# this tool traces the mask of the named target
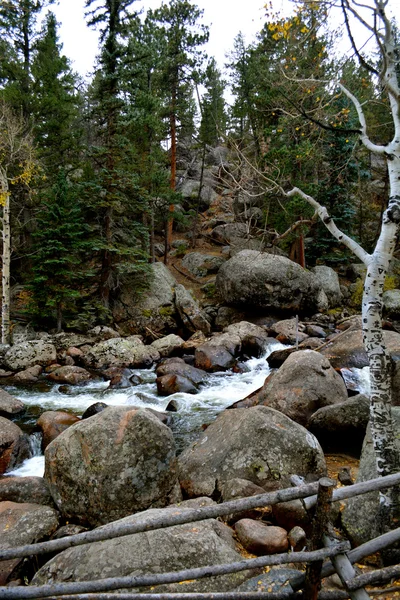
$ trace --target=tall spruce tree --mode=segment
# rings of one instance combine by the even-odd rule
[[[226,86],[217,67],[216,60],[210,59],[206,69],[204,81],[205,90],[201,103],[201,120],[199,133],[201,141],[212,146],[216,147],[226,133],[226,129],[227,117],[225,109],[224,91]]]
[[[79,301],[87,284],[87,278],[90,274],[88,266],[88,226],[84,223],[82,207],[79,201],[75,187],[68,180],[64,170],[60,170],[57,175],[57,179],[52,189],[47,192],[47,200],[43,202],[37,217],[38,230],[35,234],[34,257],[32,268],[33,276],[30,286],[33,296],[33,305],[31,309],[38,322],[51,326],[56,326],[58,333],[62,328],[65,315],[72,319],[83,305]]]

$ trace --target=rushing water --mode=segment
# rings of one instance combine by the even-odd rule
[[[266,359],[271,352],[285,347],[277,341],[268,346],[267,352],[261,358],[252,358],[245,363],[246,373],[221,372],[208,375],[207,380],[197,394],[177,393],[164,398],[157,395],[155,368],[131,370],[131,374],[137,377],[141,383],[124,389],[109,389],[109,382],[95,380],[84,385],[67,387],[69,394],[65,394],[66,385],[42,385],[39,389],[8,387],[7,391],[20,399],[27,407],[22,427],[26,430],[32,429],[39,415],[46,410],[65,410],[80,416],[91,405],[97,402],[103,402],[111,406],[121,405],[148,408],[163,412],[173,399],[178,412],[171,412],[171,428],[174,434],[178,450],[181,450],[197,437],[203,425],[212,421],[221,410],[242,399],[263,385],[265,379],[271,371]],[[35,437],[32,449],[32,458],[25,461],[21,467],[7,474],[21,476],[33,475],[42,476],[44,471],[44,457],[40,455],[40,444]]]

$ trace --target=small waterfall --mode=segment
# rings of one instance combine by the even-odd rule
[[[41,447],[42,443],[42,433],[40,432],[33,432],[29,437],[29,441],[31,458],[33,457],[40,456],[42,453]]]

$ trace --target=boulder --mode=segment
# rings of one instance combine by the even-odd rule
[[[106,577],[136,576],[170,572],[216,564],[224,564],[240,561],[242,557],[236,548],[231,529],[213,518],[207,520],[129,535],[105,541],[92,543],[65,550],[44,565],[35,575],[32,584],[37,585],[67,581],[97,580]],[[221,592],[233,590],[254,572],[245,571],[239,573],[217,576],[147,588],[134,588],[138,592],[183,592],[210,592],[216,589]],[[127,517],[117,523],[146,522],[148,518],[181,514],[193,506],[184,501],[180,506],[148,511]]]
[[[68,332],[61,332],[53,335],[50,339],[58,351],[62,350],[66,350],[71,347],[78,348],[82,346],[89,345],[94,343],[100,341],[99,336],[94,334],[84,334]]]
[[[220,414],[195,443],[184,451],[179,457],[179,466],[181,486],[187,496],[192,497],[203,495],[212,496],[222,481],[234,478],[246,479],[264,488],[289,485],[290,474],[308,475],[306,474],[323,475],[327,471],[322,450],[316,438],[301,426],[279,412],[264,406],[258,406],[253,408],[232,410],[227,410]]]
[[[72,425],[80,421],[78,417],[72,414],[62,411],[45,411],[39,418],[37,422],[37,428],[41,430],[42,434],[42,450],[44,451],[51,442]]]
[[[328,345],[321,349],[321,353],[326,357],[334,368],[352,367],[361,368],[368,366],[368,358],[363,345],[361,329],[351,329],[346,330],[343,334],[338,334],[337,339],[333,338]],[[400,334],[393,331],[384,331],[383,335],[387,350],[393,360],[400,360]]]
[[[202,212],[208,209],[217,196],[215,192],[210,185],[202,185],[201,192],[199,198],[200,182],[192,179],[187,179],[182,186],[178,190],[182,195],[186,205],[188,202],[191,208],[193,203],[197,203],[200,199],[200,203],[199,207]]]
[[[156,369],[156,373],[158,377],[171,374],[175,374],[188,379],[196,386],[205,382],[207,378],[207,372],[187,364],[182,358],[174,357],[172,358],[166,359],[159,363]]]
[[[300,343],[308,338],[308,334],[304,332],[306,328],[304,324],[299,322],[295,318],[278,321],[271,327],[271,331],[276,334],[277,340],[284,344],[295,344],[296,342]]]
[[[184,286],[178,283],[175,288],[175,304],[179,315],[184,325],[189,331],[195,333],[198,329],[206,335],[208,335],[211,331],[210,323],[205,314],[201,309],[198,303]]]
[[[0,475],[11,470],[17,466],[30,456],[29,440],[27,435],[23,433],[21,429],[17,425],[6,418],[0,417]]]
[[[264,354],[269,343],[272,341],[265,329],[255,324],[244,321],[240,321],[239,323],[231,324],[224,328],[224,333],[225,333],[240,337],[241,347],[240,352],[250,357],[259,357]]]
[[[177,374],[168,374],[163,376],[156,379],[157,391],[160,396],[168,396],[179,392],[184,393],[193,394],[197,393],[197,388],[190,379]]]
[[[286,593],[294,595],[294,591],[290,584],[290,580],[298,580],[299,576],[299,571],[292,568],[279,567],[275,568],[271,568],[267,573],[260,574],[246,581],[237,588],[236,592],[260,592],[269,593],[273,592],[278,593]]]
[[[237,238],[244,238],[248,237],[248,229],[246,223],[239,223],[235,222],[216,226],[211,232],[211,237],[218,242],[222,244],[228,244]]]
[[[376,537],[382,533],[379,529],[379,492],[369,492],[346,500],[344,509],[342,513],[342,524],[348,537],[353,545],[357,546],[366,542]],[[376,461],[371,434],[370,427],[368,426],[362,449],[358,473],[356,483],[369,480],[377,477]],[[392,407],[392,416],[395,435],[399,453],[400,451],[400,407]]]
[[[322,407],[346,401],[348,397],[346,387],[342,378],[331,366],[328,360],[319,353],[312,350],[304,350],[290,354],[279,370],[268,377],[258,394],[258,403],[280,411],[301,425],[307,426],[312,414]]]
[[[176,330],[177,326],[175,319],[177,314],[174,302],[174,290],[177,282],[166,266],[161,262],[157,262],[151,265],[152,273],[151,282],[148,289],[138,296],[137,291],[137,282],[134,278],[131,283],[127,277],[122,284],[119,297],[114,303],[113,318],[123,336],[135,333],[148,334],[147,327],[153,331],[169,333]]]
[[[383,293],[384,314],[390,318],[398,318],[400,315],[400,289],[394,289],[392,290],[388,290]]]
[[[8,501],[0,502],[0,548],[5,549],[39,542],[49,537],[57,529],[59,521],[57,511],[49,507],[30,503],[17,503]],[[18,566],[26,560],[32,561],[31,570],[37,559],[34,557],[30,559],[15,558],[0,562],[0,585],[4,586],[8,582],[18,578]]]
[[[233,367],[236,361],[236,356],[241,352],[241,338],[235,333],[229,333],[216,334],[203,344],[197,347],[195,351],[195,366],[200,369],[210,372],[221,371],[229,369]]]
[[[311,270],[317,278],[328,299],[329,307],[332,308],[339,306],[342,301],[342,294],[338,275],[331,267],[323,265],[318,265],[311,269]]]
[[[217,275],[216,282],[217,291],[224,303],[242,307],[276,311],[277,310],[293,313],[313,312],[327,307],[327,300],[316,277],[296,263],[286,258],[250,250],[244,250],[223,264]]]
[[[7,368],[13,371],[20,371],[36,365],[46,366],[56,362],[56,349],[54,345],[44,340],[39,340],[35,341],[25,341],[10,347],[4,356],[3,363]]]
[[[0,388],[0,416],[5,416],[9,418],[24,411],[25,407],[24,403],[19,400],[4,390]]]
[[[206,254],[202,254],[198,252],[193,252],[186,254],[182,261],[182,266],[186,269],[193,275],[196,277],[204,277],[210,274],[217,273],[222,264],[226,261],[220,256],[215,256]]]
[[[54,507],[54,503],[48,486],[44,479],[41,477],[30,476],[26,477],[14,477],[9,476],[0,478],[0,502],[9,501],[20,503],[31,503],[51,506]]]
[[[40,375],[41,375],[43,368],[39,365],[35,365],[17,373],[14,375],[13,380],[15,382],[22,383],[37,382]]]
[[[179,335],[171,334],[156,340],[150,345],[159,352],[161,358],[168,357],[177,352],[184,346],[184,341]]]
[[[150,411],[128,407],[109,407],[98,414],[75,425],[57,438],[47,447],[45,454],[45,476],[56,504],[65,518],[94,526],[106,523],[150,507],[164,506],[169,503],[169,499],[177,482],[175,444],[171,431]]]
[[[132,384],[131,379],[132,375],[131,370],[126,368],[114,366],[102,371],[101,375],[105,379],[110,381],[110,389],[122,389],[130,387]]]
[[[106,403],[102,402],[96,402],[88,407],[84,412],[81,417],[82,420],[89,418],[96,415],[104,410],[108,406]]]
[[[289,545],[288,538],[286,530],[280,527],[274,526],[270,526],[257,520],[249,519],[242,519],[235,523],[235,532],[244,548],[250,552],[259,556],[287,552]]]
[[[149,367],[161,357],[158,352],[154,347],[144,345],[138,337],[131,338],[115,338],[104,341],[94,345],[88,353],[83,357],[83,361],[86,366],[101,369],[112,367],[127,367],[132,368],[145,367]]]
[[[93,376],[88,371],[83,368],[76,366],[63,366],[56,369],[47,375],[47,378],[52,381],[59,383],[62,383],[74,385],[80,384],[93,378]]]
[[[359,457],[370,415],[369,410],[369,400],[365,395],[358,394],[344,402],[324,407],[316,411],[310,418],[308,428],[317,438],[325,451],[334,452],[352,453]]]

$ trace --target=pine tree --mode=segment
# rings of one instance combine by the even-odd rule
[[[35,239],[33,269],[33,278],[29,286],[32,291],[33,299],[33,305],[31,311],[39,322],[52,326],[56,326],[58,332],[61,331],[65,314],[71,319],[82,305],[80,301],[84,289],[87,285],[87,278],[90,274],[88,266],[88,227],[84,224],[82,208],[77,196],[76,188],[67,180],[65,171],[60,170],[53,188],[49,191],[37,217],[38,230],[34,235]]]
[[[221,74],[217,67],[215,59],[213,57],[209,62],[205,74],[204,85],[206,90],[201,103],[201,121],[199,133],[201,142],[216,147],[226,132],[226,128],[227,116],[225,110],[225,102],[224,97],[225,83],[222,79]]]

